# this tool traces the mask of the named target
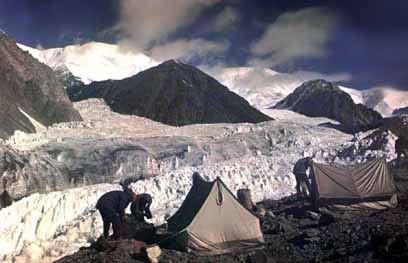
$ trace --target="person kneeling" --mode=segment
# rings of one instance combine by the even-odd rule
[[[145,216],[148,220],[152,218],[152,215],[150,210],[150,206],[152,202],[152,198],[149,194],[145,193],[143,193],[136,196],[136,200],[132,202],[130,209],[132,214],[138,223],[145,223]]]

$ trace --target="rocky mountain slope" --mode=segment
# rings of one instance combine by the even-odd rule
[[[337,85],[323,80],[314,80],[303,84],[283,100],[277,103],[273,108],[278,109],[289,109],[302,114],[312,117],[327,117],[339,121],[342,125],[340,128],[349,133],[356,133],[362,131],[366,131],[377,127],[381,124],[382,118],[380,114],[373,110],[361,104],[355,104],[350,95],[341,90]]]
[[[52,70],[47,66],[39,62],[26,52],[21,50],[12,39],[0,32],[0,120],[1,124],[0,131],[0,137],[4,138],[13,134],[15,130],[20,130],[26,132],[32,132],[36,131],[36,126],[47,126],[58,122],[77,121],[81,120],[79,113],[73,108],[62,86],[56,79]]]
[[[253,107],[241,97],[230,91],[216,80],[198,69],[194,67],[174,60],[170,60],[127,79],[113,81],[95,82],[85,87],[74,87],[67,90],[72,101],[76,101],[91,98],[103,98],[112,109],[119,113],[141,116],[170,125],[180,126],[198,123],[257,123],[272,119]]]

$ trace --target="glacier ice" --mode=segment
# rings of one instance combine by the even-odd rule
[[[58,124],[33,134],[17,133],[2,144],[3,151],[20,162],[30,164],[25,169],[33,174],[44,174],[48,176],[58,174],[64,178],[69,171],[82,167],[88,169],[84,178],[95,178],[89,184],[59,185],[25,197],[0,211],[0,260],[7,262],[50,262],[55,259],[74,252],[101,234],[101,221],[95,207],[96,199],[105,192],[121,187],[115,182],[139,171],[142,163],[145,170],[153,173],[130,185],[137,192],[149,192],[153,197],[152,211],[154,215],[153,222],[158,224],[164,222],[165,217],[175,212],[191,187],[191,174],[197,170],[209,181],[219,176],[233,192],[243,187],[251,189],[254,202],[269,198],[276,199],[294,192],[294,178],[291,171],[296,160],[305,156],[314,156],[317,162],[358,162],[384,155],[392,159],[393,134],[378,131],[352,136],[320,125],[331,120],[323,118],[309,118],[292,112],[275,110],[269,112],[277,120],[256,124],[212,124],[175,127],[164,125],[141,117],[121,115],[113,112],[100,100],[88,100],[75,104],[85,121]],[[104,159],[112,155],[111,151],[101,154],[106,150],[119,146],[132,146],[132,152],[117,155],[115,164],[109,169],[98,169]],[[146,155],[135,155],[136,146],[142,146]],[[136,161],[137,156],[145,156]]]

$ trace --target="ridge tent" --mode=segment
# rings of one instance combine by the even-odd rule
[[[204,181],[198,174],[193,176],[193,185],[184,201],[179,209],[172,217],[168,219],[168,230],[173,234],[170,239],[173,248],[177,248],[186,251],[190,251],[200,254],[220,254],[232,252],[247,248],[261,246],[264,242],[263,235],[261,231],[259,219],[239,203],[239,202],[219,177],[213,182]]]
[[[366,208],[381,209],[396,206],[397,202],[396,189],[393,177],[389,170],[385,159],[381,158],[364,163],[346,166],[320,164],[313,162],[311,172],[311,196],[315,206],[320,205],[334,205],[341,208],[360,209]]]

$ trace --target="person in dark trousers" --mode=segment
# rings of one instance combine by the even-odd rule
[[[132,202],[131,207],[131,212],[132,214],[139,223],[144,223],[145,221],[145,217],[151,220],[152,216],[150,209],[150,206],[152,202],[152,198],[149,194],[145,193],[143,193],[136,196],[136,200]]]
[[[311,157],[307,157],[305,158],[299,159],[296,163],[293,169],[293,172],[295,176],[296,180],[296,187],[297,195],[306,198],[310,195],[311,191],[311,184],[307,174],[307,170],[311,167],[312,162],[312,158]]]
[[[109,233],[110,226],[112,223],[113,233],[113,239],[119,239],[121,236],[121,226],[125,220],[125,210],[130,203],[136,200],[136,194],[130,189],[128,188],[123,191],[113,191],[106,193],[99,198],[97,202],[96,207],[99,211],[101,215],[103,223],[103,234],[104,238],[109,238]]]
[[[408,140],[403,137],[400,136],[395,142],[395,152],[397,155],[397,165],[399,166],[401,162],[402,155],[404,155],[406,157],[407,157],[408,149]]]

